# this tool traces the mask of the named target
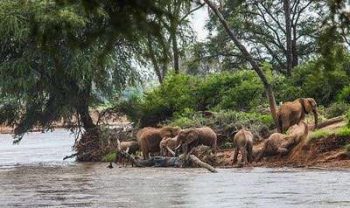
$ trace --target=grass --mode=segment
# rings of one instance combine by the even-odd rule
[[[116,152],[111,152],[109,153],[102,158],[102,161],[105,162],[112,162],[116,160]]]
[[[331,130],[322,129],[310,133],[308,142],[313,141],[321,138],[325,138],[331,136],[329,135],[334,135],[338,137],[350,137],[350,128],[346,126],[343,127]]]

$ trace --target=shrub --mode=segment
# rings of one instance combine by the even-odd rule
[[[261,100],[266,100],[263,87],[254,71],[248,70],[243,70],[232,73],[226,72],[210,75],[203,77],[198,77],[182,74],[169,74],[161,85],[145,93],[142,97],[138,95],[132,96],[117,103],[116,109],[127,114],[132,121],[140,123],[140,126],[151,126],[173,117],[175,118],[174,123],[178,124],[182,124],[186,126],[199,124],[198,122],[183,114],[187,112],[192,112],[208,110],[218,111],[223,110],[249,111],[261,103]]]
[[[338,103],[339,102],[343,102],[350,103],[350,86],[346,86],[346,88],[345,86],[337,96]]]
[[[116,159],[116,152],[111,152],[109,153],[102,158],[102,162],[114,162]]]
[[[316,59],[300,65],[295,68],[292,75],[292,82],[294,86],[300,86],[302,90],[301,97],[314,97],[319,104],[327,105],[334,101],[336,97],[344,87],[350,84],[349,73],[346,69],[346,65],[350,62],[349,57],[345,58],[342,58],[338,61],[331,62],[334,64],[326,64],[328,63],[322,56]]]
[[[332,103],[329,107],[325,109],[325,113],[327,118],[331,118],[339,116],[346,114],[346,112],[350,109],[350,105],[346,103]]]

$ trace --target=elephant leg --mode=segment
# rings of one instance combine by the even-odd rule
[[[243,147],[240,149],[241,153],[241,162],[243,165],[247,164],[247,152],[246,147]]]
[[[212,146],[213,152],[215,157],[217,154],[217,145],[216,140]]]
[[[236,163],[237,163],[237,161],[239,149],[237,146],[234,151],[234,155],[232,165]]]
[[[149,159],[149,152],[147,151],[143,151],[143,155],[144,159],[145,160]]]
[[[247,152],[248,156],[247,154],[248,159],[248,163],[252,163],[253,161],[253,153],[252,144],[248,144],[247,147]]]
[[[286,155],[288,153],[288,149],[283,147],[279,147],[277,151],[281,156],[284,155]]]
[[[268,142],[265,142],[262,148],[257,155],[255,159],[257,163],[258,162],[264,157],[265,152],[267,148]]]

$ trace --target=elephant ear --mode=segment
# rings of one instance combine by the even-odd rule
[[[316,103],[314,99],[312,98],[306,98],[305,100],[304,98],[305,109],[308,113],[313,111],[316,107],[317,104]]]
[[[299,100],[302,106],[305,113],[307,114],[312,111],[312,106],[311,106],[309,101],[307,100],[309,99],[304,98],[300,98]]]

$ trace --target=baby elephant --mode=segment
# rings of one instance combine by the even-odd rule
[[[253,134],[249,131],[242,129],[241,128],[235,135],[233,139],[233,142],[235,146],[234,156],[232,165],[236,163],[237,163],[237,159],[239,151],[241,152],[241,164],[245,165],[243,164],[251,163],[253,159],[252,157],[253,139]]]
[[[139,150],[139,146],[137,141],[124,141],[119,143],[118,144],[118,150],[121,150],[129,154],[134,154]],[[123,167],[128,161],[129,160],[125,158],[120,156],[116,156],[118,157],[118,162],[122,163]]]
[[[162,156],[164,156],[173,157],[174,155],[170,152],[169,151],[167,148],[167,147],[172,150],[175,151],[176,144],[177,138],[177,136],[173,137],[174,138],[169,137],[163,138],[161,142],[160,143],[160,152]]]
[[[135,154],[139,149],[139,146],[137,141],[125,141],[120,143],[120,149],[126,152],[127,153],[131,154]]]
[[[280,156],[288,154],[291,150],[292,149],[301,142],[306,140],[306,139],[308,135],[308,125],[303,121],[302,121],[298,123],[300,124],[294,125],[288,130],[288,134],[275,133],[270,136],[264,143],[262,148],[257,154],[256,161],[260,161],[263,157],[276,155],[280,155]]]

